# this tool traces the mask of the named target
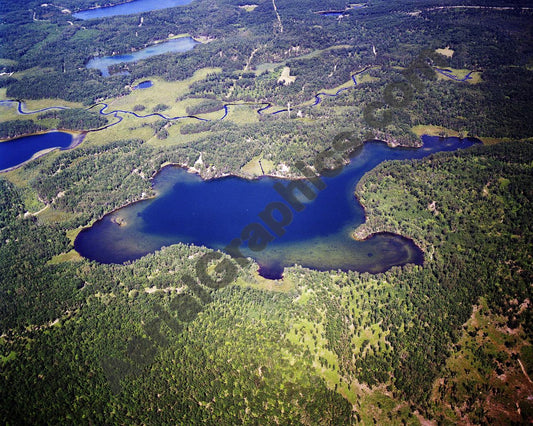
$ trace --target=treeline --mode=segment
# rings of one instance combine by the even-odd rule
[[[75,102],[81,102],[88,105],[99,99],[127,94],[130,91],[124,87],[130,82],[128,76],[116,75],[105,79],[98,76],[98,72],[94,70],[77,70],[64,73],[55,71],[36,76],[32,76],[24,77],[7,87],[7,96],[11,98],[24,99],[58,98]]]
[[[214,100],[208,99],[209,100],[204,100],[200,103],[195,105],[191,105],[186,108],[187,115],[199,115],[208,113],[218,111],[223,109],[223,104],[220,100],[212,99]]]
[[[12,120],[8,121],[0,122],[0,139],[8,139],[23,135],[40,131],[48,129],[41,123],[36,123],[31,120]]]

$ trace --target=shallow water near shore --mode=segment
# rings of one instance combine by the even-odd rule
[[[75,242],[75,248],[82,256],[104,263],[120,263],[139,258],[164,246],[181,242],[223,250],[234,238],[240,238],[243,228],[252,223],[257,223],[265,227],[273,237],[264,250],[252,251],[243,242],[242,253],[255,259],[260,266],[260,274],[268,278],[280,278],[284,267],[296,264],[319,270],[352,270],[375,273],[384,271],[395,265],[424,262],[420,249],[410,240],[396,234],[377,234],[364,241],[354,241],[350,233],[365,220],[364,211],[354,194],[356,184],[364,174],[386,160],[401,160],[421,158],[436,152],[451,151],[471,146],[478,141],[469,139],[425,137],[423,147],[418,149],[392,148],[381,142],[368,142],[337,177],[322,178],[327,188],[316,192],[315,200],[309,200],[300,193],[299,198],[306,205],[302,212],[292,211],[292,221],[284,227],[285,235],[278,236],[264,225],[258,215],[271,202],[288,204],[274,188],[274,183],[289,184],[290,180],[267,177],[251,180],[235,177],[228,177],[204,181],[198,176],[178,167],[166,167],[154,178],[154,188],[158,193],[157,197],[132,204],[107,215],[91,227],[81,232]]]

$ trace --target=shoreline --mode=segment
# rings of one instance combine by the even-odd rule
[[[78,137],[87,133],[89,131],[81,130],[77,130],[63,129],[57,128],[59,129],[44,129],[39,131],[17,135],[13,137],[9,138],[0,138],[0,143],[8,142],[27,137],[32,136],[55,132],[68,133],[73,137],[73,140]]]
[[[251,177],[235,173],[226,173],[219,175],[207,176],[193,166],[184,163],[170,162],[166,162],[161,165],[159,170],[155,171],[148,179],[152,187],[153,195],[148,195],[143,198],[131,201],[104,214],[96,220],[100,220],[105,216],[118,210],[129,206],[140,201],[151,199],[156,197],[161,193],[154,188],[154,181],[156,177],[166,169],[175,167],[183,169],[188,173],[195,174],[201,178],[205,182],[212,180],[225,178],[228,177],[233,177],[251,181],[263,178],[270,178],[286,180],[301,180],[308,179],[304,176],[300,175],[278,175],[269,173]],[[374,142],[383,143],[392,148],[408,148],[417,149],[421,148],[423,144],[416,146],[403,145],[400,143],[395,144],[384,140],[372,139],[363,141],[362,146],[368,142]],[[351,159],[344,161],[343,167],[350,163]]]
[[[141,198],[130,201],[103,214],[99,217],[90,221],[87,225],[83,226],[79,230],[78,234],[84,230],[90,228],[97,222],[101,220],[106,216],[114,213],[121,209],[131,206],[139,202],[149,200],[155,198],[162,193],[154,188],[154,181],[158,175],[168,168],[176,167],[184,170],[189,173],[198,175],[204,182],[211,180],[224,178],[227,177],[235,177],[251,181],[266,177],[290,180],[297,180],[308,179],[304,176],[281,176],[269,174],[265,174],[253,177],[247,177],[234,173],[229,173],[207,177],[203,175],[198,169],[183,163],[165,162],[160,166],[159,170],[155,171],[148,179],[151,185],[152,193]],[[392,148],[402,147],[402,145],[394,145],[388,142],[381,140],[377,142],[385,143]],[[375,141],[375,139],[363,141],[363,145],[368,142]],[[350,160],[349,160],[344,163],[344,165],[349,164]],[[74,247],[73,250],[79,254]],[[412,148],[409,146],[405,146],[403,147]],[[421,147],[412,147],[416,149]]]
[[[264,174],[253,177],[247,177],[234,173],[226,173],[221,175],[207,176],[193,166],[184,163],[166,162],[160,165],[159,170],[155,171],[148,179],[151,185],[152,193],[141,198],[130,201],[106,213],[103,213],[99,218],[92,220],[86,225],[81,227],[78,234],[84,230],[90,228],[97,222],[103,220],[104,217],[117,212],[119,210],[133,205],[137,203],[155,198],[161,194],[154,186],[154,182],[158,175],[168,168],[180,168],[184,170],[188,173],[195,174],[205,182],[216,179],[228,177],[234,177],[251,181],[267,177],[278,179],[295,180],[308,179],[304,176],[280,176],[269,174]],[[390,231],[384,230],[374,230],[368,229],[368,219],[365,206],[361,202],[355,193],[354,194],[363,208],[364,212],[364,222],[356,228],[350,232],[350,237],[357,241],[364,241],[370,239],[376,235],[383,234],[395,235],[406,239],[419,249],[425,255],[425,251],[413,238]],[[368,142],[374,142],[383,143],[394,149],[399,148],[404,148],[419,149],[424,145],[420,138],[420,144],[413,146],[400,143],[403,141],[391,140],[368,139],[362,142],[362,146]],[[350,164],[351,158],[344,162],[344,165]],[[119,227],[124,225],[114,222]],[[73,250],[79,254],[74,247]],[[421,264],[423,265],[425,257]]]
[[[292,180],[297,180],[308,179],[299,172],[297,175],[289,174],[266,173],[253,176],[245,175],[238,172],[230,172],[221,174],[215,173],[214,175],[210,175],[197,169],[193,166],[182,163],[166,162],[161,165],[161,168],[152,175],[149,179],[154,179],[162,170],[168,167],[179,167],[184,169],[189,173],[196,174],[201,177],[203,181],[207,181],[215,179],[219,179],[227,177],[235,177],[252,181],[263,178],[270,178]],[[423,143],[421,140],[415,145],[409,145],[400,140],[385,137],[382,140],[377,138],[364,140],[359,148],[370,142],[384,143],[389,147],[394,149],[398,148],[415,149],[419,149],[423,147]],[[343,167],[350,163],[351,157],[343,162]],[[379,135],[383,137],[387,135]]]
[[[72,13],[71,12],[71,16],[80,13],[93,10],[104,9],[110,7],[119,6],[125,4],[131,3],[137,0],[125,0],[120,2],[112,4],[103,5],[99,6],[94,6],[90,8],[76,11]],[[79,19],[81,18],[77,18],[75,19]]]

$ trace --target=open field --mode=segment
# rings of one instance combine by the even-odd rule
[[[264,174],[267,174],[275,170],[275,166],[273,162],[265,159],[260,156],[256,156],[251,160],[243,166],[241,168],[241,172],[248,175],[255,176],[260,176]]]
[[[65,262],[72,262],[81,261],[85,259],[81,256],[73,249],[67,253],[62,253],[53,257],[52,259],[47,262],[48,265],[52,265],[59,264]]]
[[[420,137],[424,135],[433,136],[458,137],[461,135],[458,131],[440,126],[432,125],[418,125],[411,127],[411,131]]]
[[[434,51],[449,58],[450,58],[453,56],[454,52],[455,51],[448,46],[444,47],[446,48],[439,48]]]

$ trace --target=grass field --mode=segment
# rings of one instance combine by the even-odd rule
[[[461,136],[458,131],[440,126],[432,125],[418,125],[411,128],[411,131],[420,137],[424,135],[433,136],[440,136],[444,135],[446,137],[457,137]]]
[[[73,249],[67,253],[62,253],[53,257],[53,258],[46,263],[49,265],[54,265],[66,262],[69,262],[82,261],[84,258],[81,256]]]
[[[275,170],[275,166],[273,162],[265,159],[260,156],[256,156],[251,160],[243,166],[241,168],[241,173],[252,176],[260,176],[264,174],[269,174]]]
[[[454,52],[455,51],[448,46],[444,47],[446,48],[439,48],[434,51],[449,58],[450,58],[453,56]]]

